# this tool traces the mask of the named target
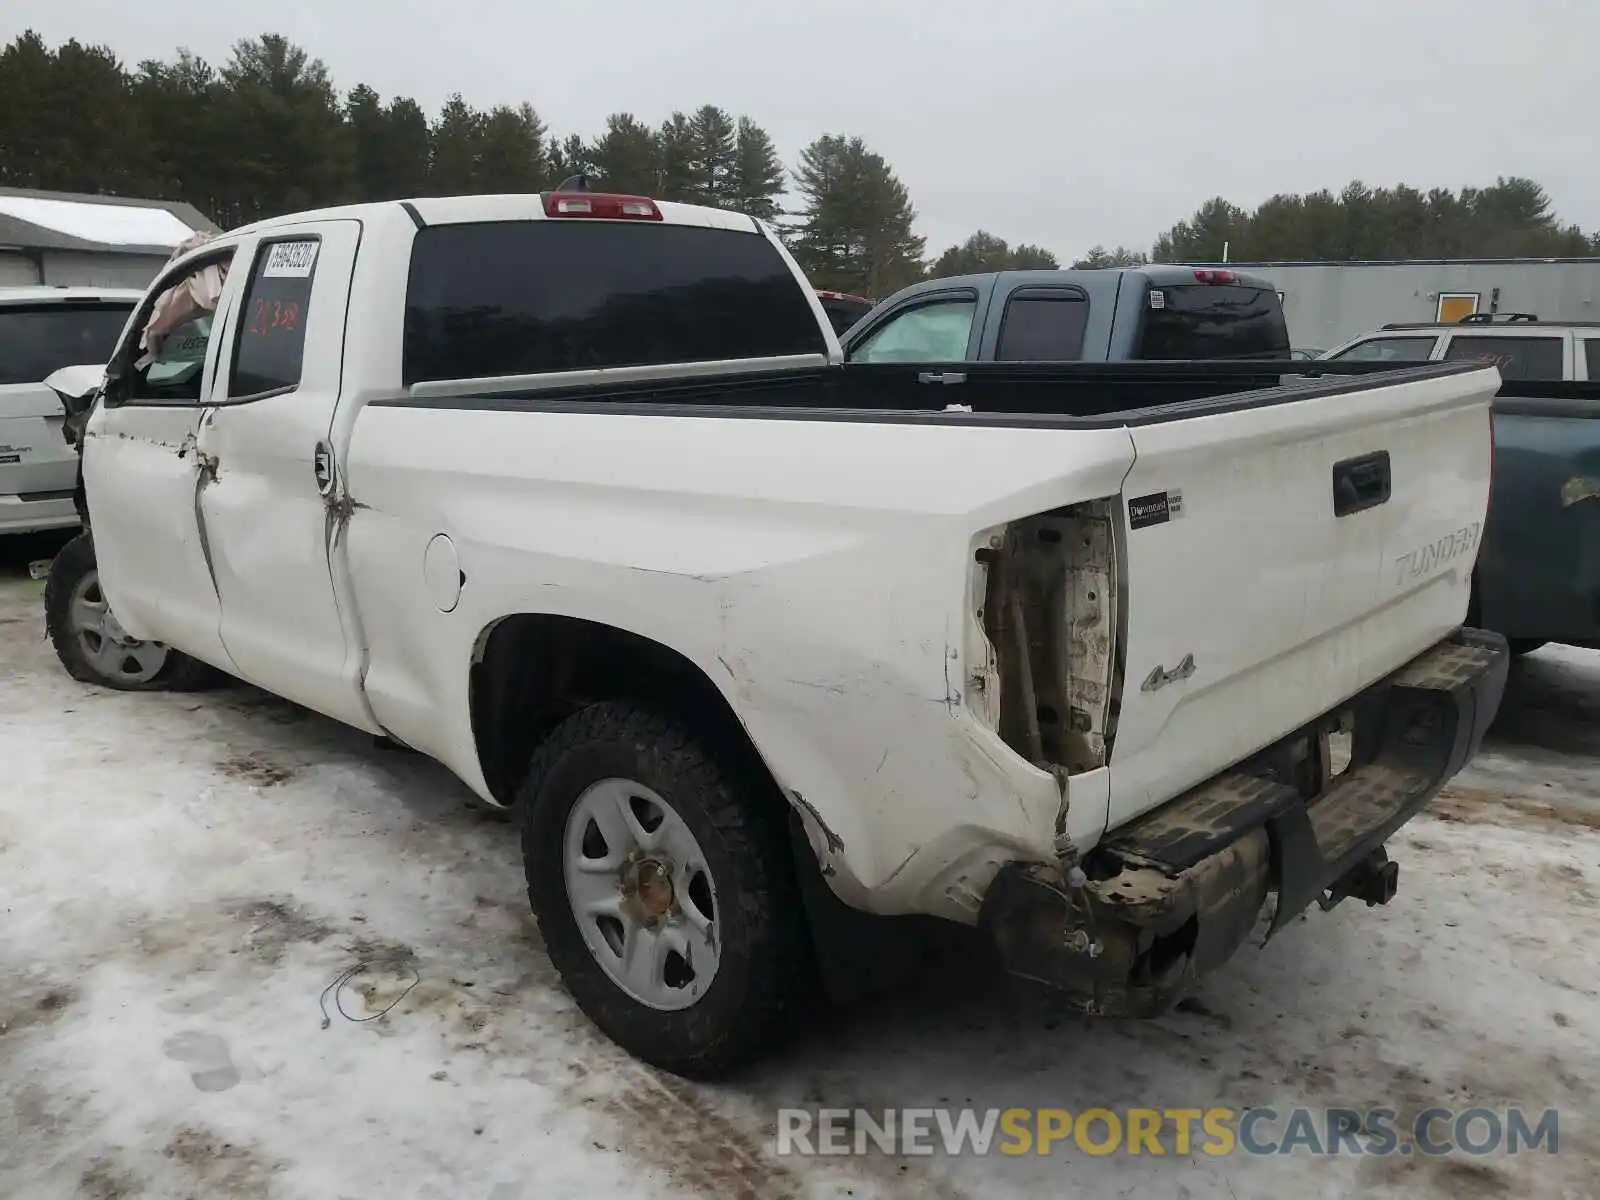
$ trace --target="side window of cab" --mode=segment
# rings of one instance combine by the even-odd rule
[[[261,243],[243,291],[227,395],[230,401],[258,400],[295,392],[301,384],[311,299],[321,238],[314,235],[304,235]]]
[[[892,315],[865,335],[850,351],[849,360],[862,363],[962,361],[966,359],[976,308],[976,298],[971,295],[952,295],[912,306]]]
[[[218,309],[235,249],[229,246],[185,265],[180,271],[168,275],[141,307],[113,364],[106,397],[110,403],[180,405],[201,403],[204,375],[216,332]]]
[[[1561,381],[1564,377],[1564,360],[1565,340],[1561,337],[1543,337],[1480,335],[1465,336],[1458,334],[1452,336],[1444,356],[1446,361],[1477,361],[1496,366],[1505,381],[1537,380]]]
[[[1330,361],[1367,362],[1421,363],[1429,360],[1438,340],[1436,335],[1428,334],[1366,339],[1340,352],[1330,356]]]

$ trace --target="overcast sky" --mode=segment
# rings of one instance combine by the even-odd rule
[[[230,0],[136,5],[94,0],[4,0],[0,29],[6,40],[31,26],[53,44],[71,37],[110,45],[130,64],[186,47],[220,65],[237,38],[280,31],[325,61],[342,90],[364,81],[386,96],[412,95],[432,114],[454,90],[478,107],[529,100],[557,134],[598,132],[608,112],[626,110],[654,124],[674,109],[714,103],[763,124],[791,165],[803,144],[825,132],[858,134],[887,159],[910,190],[931,255],[980,227],[1013,241],[1038,242],[1067,260],[1096,242],[1143,247],[1214,194],[1249,207],[1274,193],[1364,183],[1459,187],[1517,173],[1544,183],[1564,220],[1600,228],[1600,173],[1594,168],[1600,5],[1592,0],[1280,0],[1146,0],[899,0],[608,0],[590,5],[559,0]]]

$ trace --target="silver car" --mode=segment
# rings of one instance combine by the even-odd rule
[[[0,535],[74,526],[80,521],[73,500],[78,459],[62,432],[64,412],[59,396],[44,384],[45,378],[61,367],[106,362],[142,293],[136,290],[84,287],[0,287]]]

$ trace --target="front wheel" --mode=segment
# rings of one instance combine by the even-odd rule
[[[697,1078],[719,1075],[775,1042],[809,975],[809,946],[781,805],[741,784],[686,729],[654,713],[617,702],[585,707],[556,728],[535,755],[519,801],[529,897],[552,961],[581,1009],[602,1031],[633,1055],[667,1070]]]
[[[134,639],[121,627],[101,589],[91,533],[82,532],[65,545],[51,563],[45,591],[46,627],[59,661],[74,679],[119,690],[194,690],[215,680],[215,673],[209,667],[159,642]]]

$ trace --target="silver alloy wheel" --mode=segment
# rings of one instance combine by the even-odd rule
[[[170,653],[165,644],[131,638],[117,621],[100,588],[97,571],[90,571],[76,584],[69,603],[69,623],[72,634],[83,648],[86,661],[105,678],[129,685],[148,683],[158,675],[167,662]]]
[[[657,792],[634,781],[612,777],[589,786],[577,799],[566,819],[563,862],[567,897],[584,943],[613,982],[635,1000],[657,1010],[680,1010],[695,1004],[712,984],[720,959],[716,886],[698,842],[681,817]]]

